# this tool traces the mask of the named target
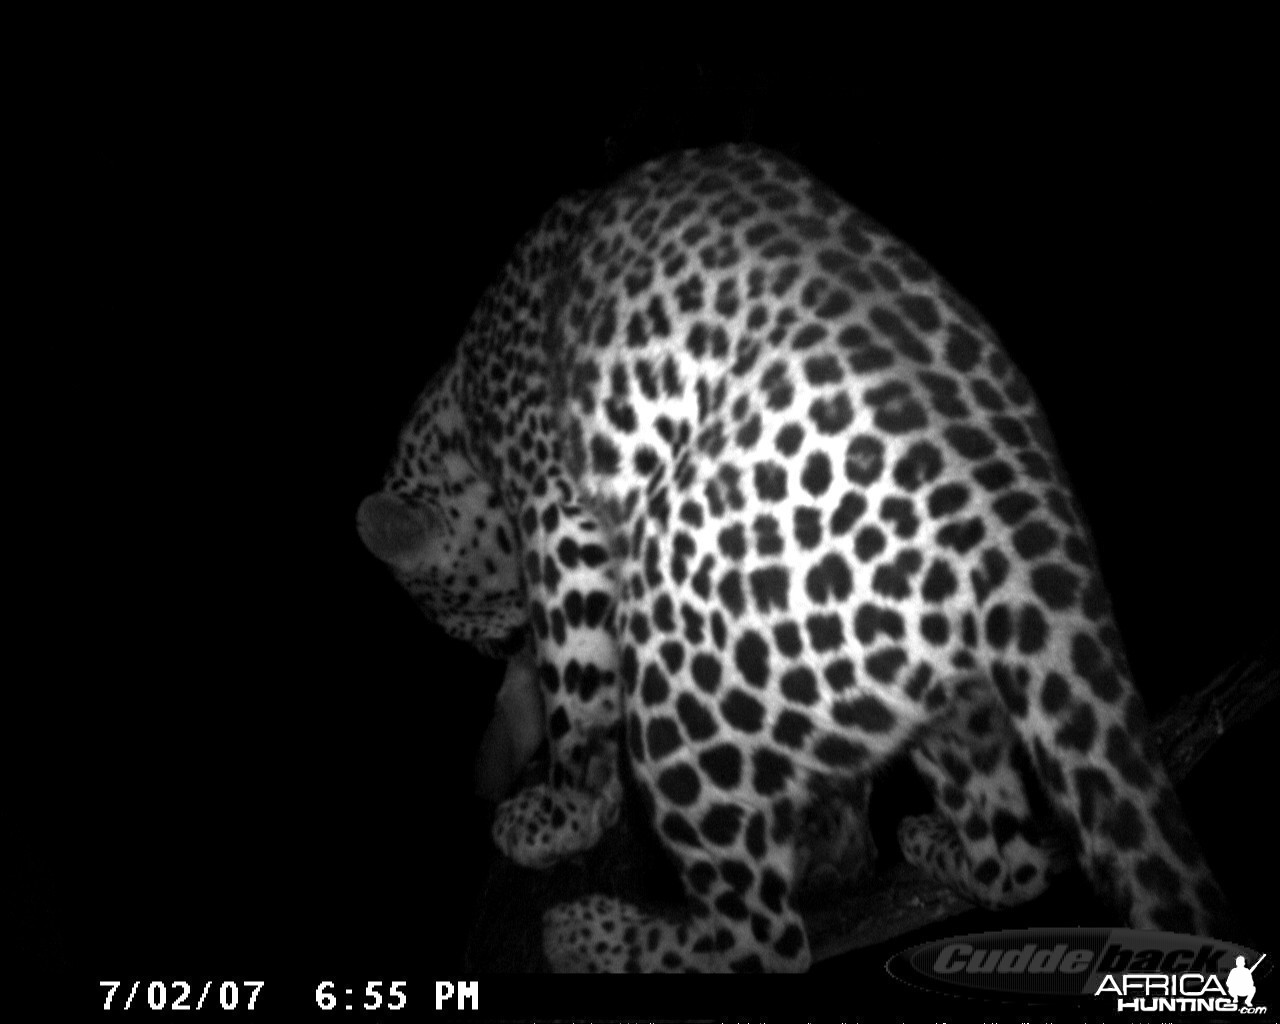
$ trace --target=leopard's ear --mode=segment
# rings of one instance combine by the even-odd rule
[[[425,511],[412,508],[393,495],[385,492],[376,492],[366,497],[360,504],[357,515],[357,530],[366,547],[378,558],[389,563],[396,563],[419,554],[438,532],[439,525],[434,516]]]

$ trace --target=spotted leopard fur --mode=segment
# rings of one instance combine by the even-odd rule
[[[543,865],[590,846],[618,815],[618,756],[628,756],[647,812],[682,873],[688,903],[682,916],[662,917],[602,896],[559,907],[545,917],[544,951],[557,970],[804,970],[811,961],[806,933],[794,906],[797,834],[806,804],[826,780],[864,780],[892,755],[906,749],[936,794],[937,812],[903,822],[899,838],[907,859],[986,907],[1004,906],[1041,893],[1055,867],[1053,829],[1062,828],[1085,871],[1133,926],[1209,932],[1223,905],[1146,730],[1086,532],[1031,391],[982,319],[912,251],[785,159],[767,152],[733,148],[676,154],[644,165],[608,189],[562,199],[523,241],[477,310],[454,360],[429,383],[405,429],[383,489],[360,505],[359,531],[434,621],[493,656],[513,653],[532,633],[553,761],[549,781],[502,804],[493,829],[499,847],[522,864]],[[1054,813],[1035,815],[1024,783],[1033,776]]]

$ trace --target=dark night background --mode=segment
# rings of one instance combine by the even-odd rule
[[[17,734],[31,749],[16,811],[25,865],[20,885],[34,950],[46,966],[91,977],[268,973],[453,976],[488,856],[486,808],[470,799],[471,759],[501,674],[428,626],[354,535],[354,508],[378,484],[400,423],[429,372],[444,360],[512,243],[562,191],[606,183],[635,162],[672,148],[745,138],[786,152],[913,246],[991,321],[1039,394],[1094,535],[1136,678],[1154,712],[1275,636],[1277,603],[1274,323],[1274,201],[1262,154],[1270,113],[1258,64],[1207,44],[1195,61],[1094,51],[942,63],[916,54],[868,66],[850,52],[836,65],[589,59],[571,66],[539,56],[441,62],[352,43],[334,50],[197,55],[175,45],[162,60],[100,60],[68,86],[51,250],[47,330],[75,445],[62,448],[53,474],[73,489],[66,540],[92,534],[91,558],[67,553],[43,606],[59,628]],[[1275,877],[1259,831],[1275,804],[1275,769],[1261,755],[1277,723],[1274,712],[1215,750],[1188,781],[1183,798],[1228,891],[1274,934]]]

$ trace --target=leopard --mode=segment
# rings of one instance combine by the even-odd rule
[[[643,163],[607,187],[564,195],[520,241],[474,311],[453,357],[429,379],[405,424],[381,488],[358,505],[358,534],[437,627],[492,659],[530,658],[526,678],[537,678],[550,761],[545,779],[498,804],[492,834],[499,851],[524,867],[543,868],[589,850],[618,819],[624,777],[680,877],[684,904],[654,909],[599,893],[553,906],[542,918],[542,953],[555,972],[805,972],[813,956],[795,896],[806,810],[822,792],[863,792],[881,766],[907,758],[933,793],[933,809],[902,818],[896,836],[906,861],[982,908],[1008,908],[1038,896],[1071,864],[1130,927],[1212,935],[1228,917],[1226,901],[1174,793],[1124,652],[1091,538],[1037,398],[988,323],[920,255],[785,155],[736,143],[672,153]]]

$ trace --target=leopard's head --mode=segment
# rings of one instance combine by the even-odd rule
[[[362,500],[357,515],[357,530],[366,547],[387,565],[426,615],[450,635],[472,645],[487,657],[507,657],[521,649],[527,632],[528,610],[520,571],[518,537],[495,490],[484,479],[464,465],[451,465],[447,459],[433,474],[416,478],[411,488],[396,480]]]

